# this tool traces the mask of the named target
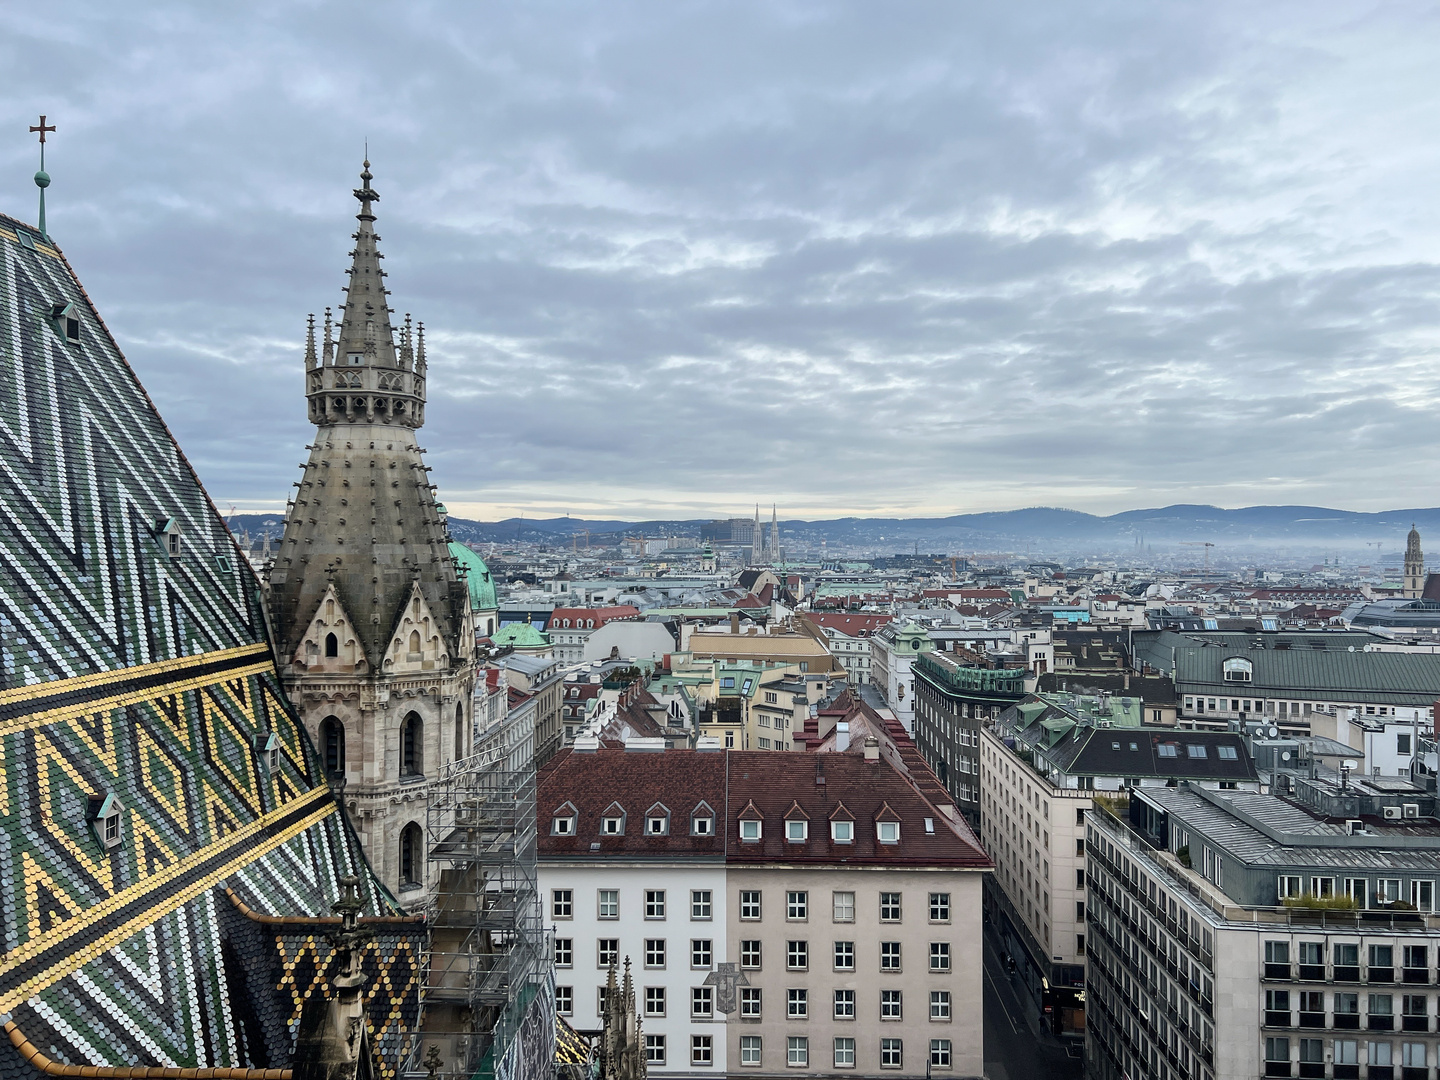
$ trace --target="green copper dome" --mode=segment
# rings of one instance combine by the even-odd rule
[[[468,547],[452,541],[448,546],[451,554],[456,560],[459,567],[466,572],[472,610],[493,610],[497,608],[496,590],[493,578],[486,564],[478,554]]]
[[[545,646],[550,644],[549,636],[529,622],[506,624],[490,637],[492,642],[496,647],[508,647],[520,648]]]

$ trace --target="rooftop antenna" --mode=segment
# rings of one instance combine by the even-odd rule
[[[30,133],[39,133],[40,153],[40,170],[34,175],[34,181],[39,190],[39,211],[38,226],[43,240],[49,241],[46,225],[45,200],[45,189],[50,185],[50,178],[45,169],[44,157],[47,132],[55,132],[56,126],[46,124],[47,115],[41,114],[39,125],[29,126]]]

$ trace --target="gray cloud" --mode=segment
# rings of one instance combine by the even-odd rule
[[[283,499],[308,436],[299,367],[304,315],[339,301],[361,145],[369,138],[394,305],[426,320],[434,347],[427,445],[446,501],[469,513],[721,514],[773,497],[793,515],[955,512],[1051,502],[1099,512],[1176,501],[1327,503],[1361,510],[1430,503],[1440,432],[1426,420],[1436,393],[1437,220],[1432,206],[1440,42],[1435,5],[1037,5],[1002,11],[952,5],[714,4],[498,5],[271,3],[224,11],[172,3],[12,10],[0,61],[11,77],[0,120],[17,133],[42,110],[62,125],[52,145],[51,226],[218,502],[257,507]],[[0,144],[4,210],[31,218],[33,150],[17,137]]]

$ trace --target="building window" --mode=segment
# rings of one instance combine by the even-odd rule
[[[747,970],[759,970],[761,966],[762,950],[761,941],[757,939],[743,939],[740,944],[740,960],[741,968]]]
[[[668,816],[663,814],[650,814],[646,820],[646,831],[647,835],[656,836],[663,836],[668,834]]]
[[[757,1066],[761,1065],[762,1040],[760,1036],[741,1036],[740,1041],[740,1062],[742,1066]]]
[[[901,943],[897,941],[882,941],[881,946],[881,958],[880,967],[882,971],[901,971]]]
[[[555,938],[555,966],[563,968],[573,967],[573,939],[565,939]]]
[[[950,922],[950,893],[929,893],[930,922]]]
[[[342,775],[345,771],[346,756],[345,749],[345,730],[341,721],[333,715],[325,718],[320,724],[321,744],[323,748],[326,774],[331,777]]]
[[[762,1016],[763,996],[762,989],[757,987],[741,987],[740,992],[740,1016],[750,1018],[758,1018]]]
[[[787,891],[787,920],[794,921],[804,921],[808,919],[808,891]]]
[[[574,835],[575,820],[574,816],[556,816],[552,821],[552,835]]]
[[[787,1067],[808,1067],[808,1038],[801,1036],[789,1036],[787,1040]]]
[[[947,1021],[951,1019],[951,991],[935,990],[930,992],[930,1019],[934,1021]]]
[[[831,822],[832,839],[835,843],[848,844],[853,842],[854,832],[854,821],[842,820],[836,820]]]
[[[808,990],[804,988],[788,988],[787,993],[787,1017],[795,1019],[808,1017]]]
[[[645,919],[662,920],[666,917],[666,895],[664,890],[645,890]]]
[[[597,914],[599,919],[618,919],[618,890],[610,889],[602,889],[597,891]]]
[[[742,890],[739,894],[740,918],[744,920],[761,920],[761,892],[757,890]]]
[[[606,1010],[606,1006],[608,999],[608,986],[599,986],[597,989],[597,1016],[604,1017]]]
[[[619,939],[611,938],[599,938],[597,942],[597,966],[602,969],[606,969],[618,963],[619,957]]]
[[[761,821],[752,819],[746,819],[739,822],[740,840],[747,842],[760,841],[762,834]]]
[[[692,939],[691,944],[691,969],[709,969],[712,964],[712,939]]]
[[[855,991],[851,989],[835,989],[833,993],[833,1013],[835,1019],[848,1020],[854,1020],[856,1015],[855,996]]]
[[[930,972],[949,972],[951,968],[950,943],[946,942],[930,942]]]
[[[930,1066],[937,1068],[951,1068],[951,1041],[947,1039],[931,1039],[930,1044]]]
[[[903,1064],[903,1053],[902,1040],[897,1038],[886,1038],[881,1040],[880,1064],[882,1068],[900,1068]]]
[[[400,881],[402,886],[418,887],[422,882],[424,857],[422,833],[418,825],[411,823],[402,830],[400,841]]]
[[[711,1065],[713,1060],[713,1047],[711,1035],[691,1035],[691,1065],[706,1066]]]
[[[402,776],[423,776],[423,722],[417,713],[411,712],[406,716],[402,726],[400,771]]]
[[[801,940],[787,941],[787,970],[808,970],[808,942]]]
[[[573,986],[556,986],[555,991],[556,1010],[560,1016],[573,1016]]]
[[[623,835],[624,831],[624,818],[621,816],[607,816],[602,819],[602,835],[612,836]]]
[[[806,841],[808,836],[808,822],[804,820],[788,819],[786,823],[786,838],[789,843],[802,843]]]
[[[835,1068],[855,1068],[855,1039],[851,1037],[835,1037],[834,1042],[834,1050],[833,1063]]]
[[[1290,1075],[1290,1040],[1285,1037],[1266,1037],[1266,1075]],[[1278,1068],[1283,1067],[1283,1074]],[[1372,1057],[1372,1066],[1375,1059]]]
[[[650,1065],[666,1065],[666,1037],[661,1034],[645,1034],[645,1043],[646,1062]]]
[[[692,834],[696,836],[707,836],[712,835],[713,829],[713,819],[709,816],[696,815],[692,819]]]
[[[698,1018],[710,1018],[713,1014],[713,988],[708,986],[691,987],[691,1016]]]
[[[880,918],[882,922],[901,922],[901,892],[880,892]]]
[[[712,890],[691,890],[691,921],[705,921],[712,919]]]
[[[835,941],[834,946],[834,969],[838,971],[855,971],[855,947],[853,941]]]
[[[883,844],[892,844],[899,842],[900,823],[895,821],[882,821],[877,823],[877,834],[879,842]]]
[[[853,891],[838,891],[833,893],[833,921],[837,923],[852,923],[855,919],[855,895]]]
[[[666,1013],[666,987],[645,987],[644,1003],[645,1015],[649,1017],[664,1017]]]
[[[902,1020],[902,991],[897,990],[881,990],[880,1020]]]
[[[568,889],[557,889],[552,891],[552,919],[569,919],[573,917],[573,891]]]

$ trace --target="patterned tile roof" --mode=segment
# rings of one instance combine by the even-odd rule
[[[0,216],[0,1006],[9,1040],[0,1040],[0,1076],[31,1077],[47,1066],[264,1069],[288,1066],[304,992],[323,988],[330,952],[322,922],[345,874],[358,874],[368,915],[382,918],[365,962],[376,975],[371,1021],[379,1076],[392,1077],[400,1041],[413,1024],[419,932],[377,887],[323,777],[319,761],[278,684],[255,580],[195,475],[58,248],[19,221]]]

